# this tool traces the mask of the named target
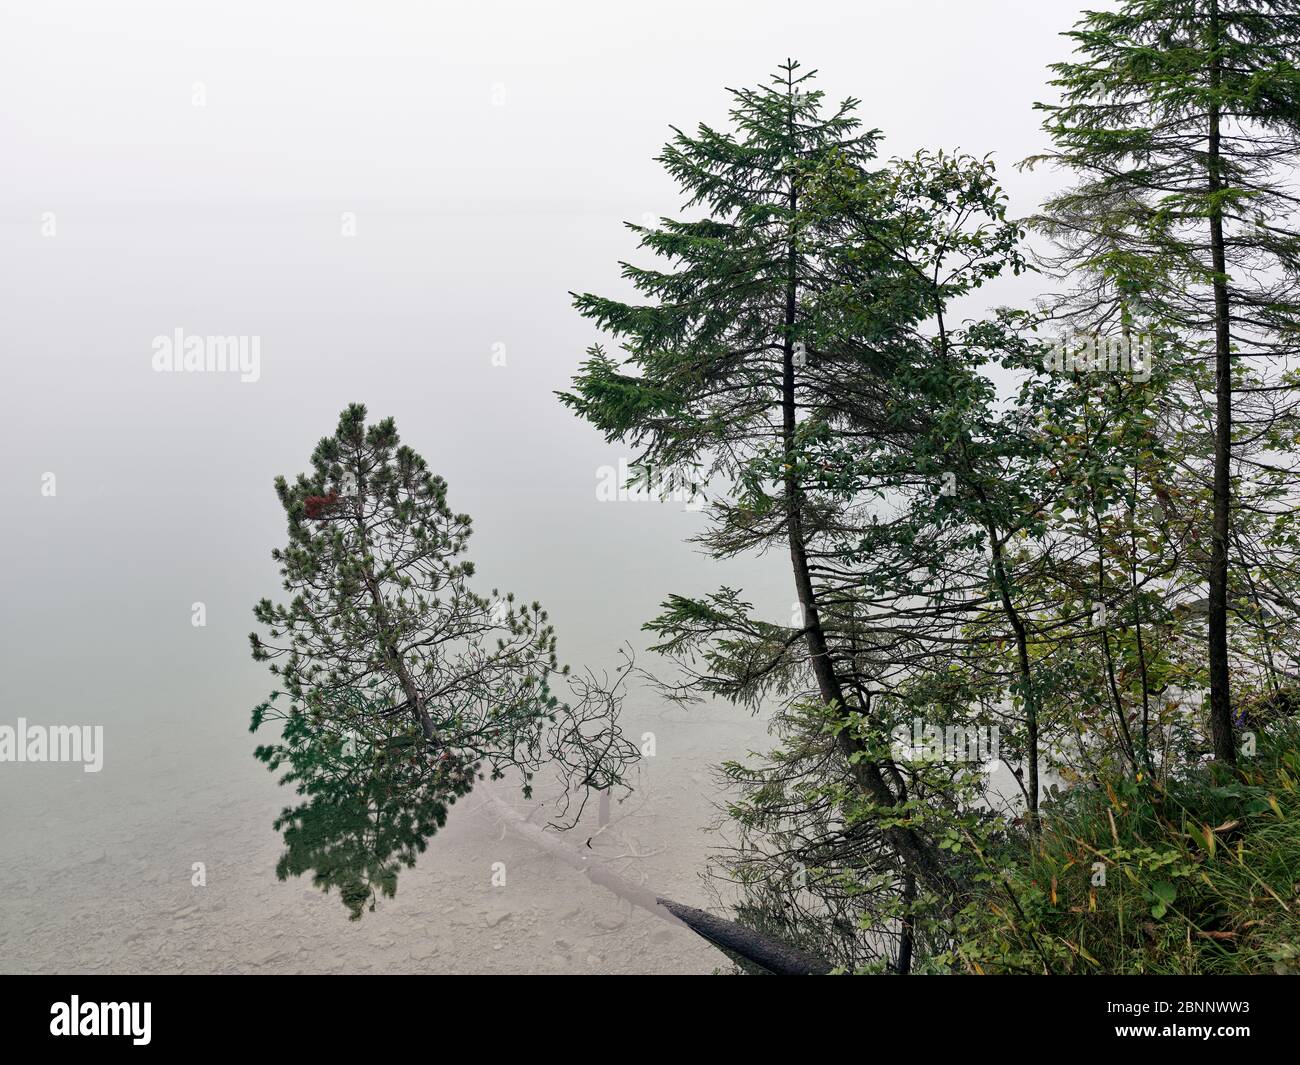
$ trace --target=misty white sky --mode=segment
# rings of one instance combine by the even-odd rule
[[[417,207],[451,213],[610,212],[616,217],[672,202],[671,190],[647,162],[668,124],[722,118],[722,86],[755,82],[788,55],[822,71],[821,84],[832,97],[859,96],[866,121],[887,131],[892,151],[939,145],[996,152],[1009,164],[1040,145],[1030,103],[1043,93],[1044,64],[1063,55],[1057,34],[1072,23],[1079,5],[1058,0],[861,0],[857,2],[526,3],[264,2],[245,0],[104,4],[6,0],[1,18],[5,212],[68,205],[177,204],[191,211],[226,204]],[[207,86],[208,107],[190,106],[195,82]],[[504,91],[504,106],[493,107],[496,88]]]
[[[597,503],[597,469],[620,455],[554,401],[597,334],[569,308],[568,290],[620,291],[617,260],[635,253],[621,222],[676,212],[681,197],[652,161],[673,125],[725,122],[727,86],[760,83],[788,55],[817,70],[829,97],[859,96],[864,123],[884,130],[886,155],[927,147],[996,153],[1017,214],[1031,211],[1058,177],[1017,174],[1012,164],[1044,145],[1033,108],[1079,6],[1072,0],[800,0],[796,3],[407,3],[355,0],[118,3],[5,0],[0,7],[0,380],[7,406],[0,427],[1,550],[6,564],[0,632],[0,719],[106,725],[105,772],[41,774],[0,766],[0,794],[66,789],[110,788],[129,750],[202,774],[217,741],[248,762],[247,714],[271,684],[246,651],[253,602],[280,589],[268,552],[285,538],[271,478],[296,474],[351,400],[396,419],[404,438],[449,480],[451,505],[476,519],[471,551],[484,580],[550,607],[565,660],[608,664],[668,594],[740,585],[778,620],[789,616],[789,576],[776,559],[713,566],[681,542],[700,521],[677,505]],[[261,380],[151,372],[152,341],[179,326],[189,333],[260,336]],[[340,236],[342,213],[356,214],[356,237]],[[192,603],[205,603],[207,627],[191,626]],[[57,496],[41,496],[41,476],[56,474]],[[494,345],[504,345],[506,366],[492,366]]]

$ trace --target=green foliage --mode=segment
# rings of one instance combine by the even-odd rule
[[[1285,721],[1266,734],[1254,758],[1245,760],[1241,779],[1213,766],[1194,768],[1162,787],[1143,776],[1101,779],[1068,790],[1044,805],[1041,836],[1016,833],[987,841],[981,849],[980,896],[962,913],[952,965],[976,973],[1134,974],[1297,973],[1300,946],[1300,725]]]
[[[1261,759],[1239,777],[1209,778],[1204,756],[1232,763],[1234,728],[1285,718],[1299,658],[1300,548],[1294,356],[1300,352],[1300,237],[1294,227],[1300,4],[1287,0],[1126,0],[1116,12],[1086,13],[1072,35],[1077,56],[1054,67],[1060,102],[1043,108],[1053,150],[1042,157],[1079,178],[1033,221],[1055,251],[1038,260],[1063,286],[1037,313],[1004,308],[967,318],[970,298],[993,279],[1031,268],[990,159],[928,151],[881,163],[876,132],[860,133],[853,99],[831,110],[790,62],[763,88],[732,91],[731,129],[676,133],[659,158],[702,218],[633,228],[659,268],[621,264],[641,303],[578,294],[576,308],[622,347],[618,359],[595,345],[563,401],[646,466],[703,469],[712,500],[698,542],[715,558],[768,551],[789,558],[801,616],[786,625],[759,618],[740,589],[668,598],[648,629],[685,678],[664,689],[675,699],[720,696],[770,713],[775,749],[726,766],[741,842],[724,860],[746,920],[855,971],[1209,970],[1231,947],[1246,969],[1295,945],[1258,942],[1251,889],[1226,874],[1290,863],[1296,824],[1259,821]],[[998,729],[1019,793],[1008,809],[990,791],[985,765],[917,760],[891,746],[893,731],[912,721]],[[1044,339],[1053,325],[1132,344],[1149,337],[1155,361],[1140,373],[1052,368]],[[1090,846],[1123,882],[1101,904],[1071,881]],[[1039,929],[1066,899],[1126,924]],[[1248,825],[1249,842],[1229,868],[1216,826]],[[1058,777],[1040,811],[1041,773]]]
[[[288,848],[276,871],[282,877],[314,870],[314,882],[325,891],[336,886],[354,918],[381,895],[393,895],[398,868],[412,863],[447,817],[447,808],[481,779],[516,772],[526,797],[541,767],[552,769],[566,794],[615,787],[637,752],[616,726],[624,675],[612,686],[590,675],[575,677],[557,662],[555,633],[540,605],[516,606],[513,595],[484,597],[469,586],[474,566],[464,558],[471,519],[448,509],[445,484],[411,448],[401,445],[392,419],[366,427],[364,406],[352,405],[342,412],[335,435],[323,439],[312,454],[313,472],[275,482],[288,522],[289,544],[275,551],[289,602],[260,601],[253,613],[268,631],[250,635],[255,660],[266,661],[284,687],[252,713],[251,731],[279,724],[279,741],[258,747],[256,756],[308,800],[276,821]],[[554,688],[566,683],[575,698],[561,701]]]

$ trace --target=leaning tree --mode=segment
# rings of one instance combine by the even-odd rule
[[[923,323],[1014,261],[1015,226],[1003,218],[995,187],[977,161],[942,157],[885,167],[876,160],[877,133],[860,128],[854,99],[829,109],[795,62],[787,62],[765,87],[733,90],[732,130],[677,131],[658,159],[685,190],[686,210],[702,216],[631,228],[664,265],[657,269],[624,263],[623,273],[641,297],[636,304],[585,293],[575,296],[577,310],[618,339],[622,359],[595,346],[563,401],[607,435],[636,448],[638,466],[687,472],[717,489],[700,542],[716,557],[777,549],[788,556],[799,615],[795,625],[771,623],[729,587],[705,598],[671,597],[650,625],[660,649],[690,667],[678,694],[719,696],[752,705],[778,698],[777,723],[800,753],[785,764],[789,789],[751,823],[768,825],[771,842],[803,811],[813,811],[793,858],[825,881],[855,877],[853,909],[881,900],[875,924],[887,927],[890,895],[912,901],[917,887],[947,913],[961,895],[959,864],[940,845],[948,813],[939,803],[919,802],[890,753],[891,717],[877,690],[895,683],[871,657],[889,657],[843,553],[848,526],[867,519],[850,486],[826,482],[826,447],[845,440],[875,443],[915,476],[919,438],[936,439],[937,427],[917,424],[917,396],[933,388],[934,334]],[[934,280],[933,242],[948,237],[962,242]],[[949,345],[997,343],[1002,331],[991,326]],[[839,841],[844,868],[810,841]],[[956,277],[946,273],[967,251],[976,262]],[[988,218],[988,227],[963,227],[971,214]]]
[[[553,770],[580,813],[589,791],[616,787],[637,752],[616,724],[622,678],[611,686],[590,674],[574,676],[557,659],[555,633],[539,604],[517,605],[512,595],[482,595],[471,588],[474,566],[465,556],[471,519],[448,508],[446,484],[399,437],[392,418],[367,426],[365,407],[353,404],[341,413],[336,431],[316,445],[310,473],[274,482],[288,521],[288,543],[275,551],[288,601],[258,603],[253,613],[267,631],[250,635],[254,659],[270,662],[281,689],[253,713],[252,731],[273,720],[282,728],[278,741],[259,747],[256,755],[308,799],[277,822],[289,847],[278,872],[282,877],[314,867],[320,887],[338,886],[355,916],[377,890],[392,894],[398,863],[409,864],[446,817],[446,807],[480,780],[518,772],[525,796],[543,765]]]

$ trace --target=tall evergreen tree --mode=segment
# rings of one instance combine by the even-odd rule
[[[808,489],[816,480],[801,457],[805,437],[849,396],[861,411],[882,393],[882,372],[911,342],[909,326],[927,307],[915,273],[893,253],[887,177],[874,163],[877,132],[861,130],[852,98],[823,114],[823,95],[794,61],[785,63],[765,87],[733,90],[732,132],[701,125],[693,137],[678,129],[658,159],[687,192],[686,210],[703,207],[703,217],[632,228],[646,248],[672,263],[665,271],[623,264],[623,274],[649,302],[633,304],[588,294],[574,296],[578,311],[618,338],[627,358],[618,362],[596,346],[563,400],[607,435],[638,447],[637,464],[661,470],[682,470],[729,487],[711,508],[711,523],[701,540],[716,557],[779,546],[788,553],[802,624],[789,630],[754,618],[733,589],[699,601],[674,596],[651,626],[666,652],[704,652],[713,672],[697,678],[694,689],[752,702],[773,690],[800,695],[800,678],[810,675],[812,699],[829,715],[822,734],[831,737],[853,787],[855,817],[877,818],[885,845],[920,882],[949,901],[957,894],[950,865],[923,828],[924,816],[909,802],[869,704],[845,681],[851,669],[847,639],[838,643],[817,582],[823,561],[815,551],[827,517]],[[860,190],[875,189],[882,213],[876,239],[845,248],[841,223],[818,190],[848,173]]]
[[[1300,306],[1296,293],[1300,258],[1300,234],[1289,220],[1298,203],[1289,180],[1300,150],[1300,5],[1293,0],[1125,0],[1115,11],[1089,12],[1068,36],[1076,45],[1076,59],[1053,66],[1060,103],[1040,105],[1055,149],[1041,158],[1078,172],[1080,184],[1045,205],[1048,229],[1062,244],[1061,266],[1082,271],[1085,299],[1103,307],[1109,303],[1117,322],[1143,316],[1176,333],[1193,356],[1207,357],[1213,366],[1210,548],[1205,568],[1208,608],[1209,734],[1217,760],[1235,762],[1229,646],[1230,574],[1235,514],[1252,504],[1233,493],[1233,448],[1267,435],[1292,412],[1271,402],[1253,403],[1277,383],[1245,380],[1242,364],[1284,363],[1296,352]]]

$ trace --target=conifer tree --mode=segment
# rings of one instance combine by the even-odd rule
[[[355,404],[342,411],[336,431],[316,445],[310,473],[274,482],[288,522],[288,543],[271,554],[280,567],[288,602],[260,601],[253,612],[266,631],[250,635],[254,659],[268,661],[282,688],[253,712],[252,731],[271,720],[282,726],[278,742],[259,747],[256,755],[310,800],[277,821],[289,846],[280,874],[299,873],[315,862],[321,887],[338,886],[355,916],[375,885],[388,894],[395,883],[394,853],[408,865],[446,816],[446,807],[484,777],[518,772],[525,795],[531,795],[535,775],[544,765],[559,776],[566,797],[617,786],[637,750],[621,735],[616,721],[623,681],[605,685],[589,674],[573,677],[558,663],[555,632],[540,605],[517,606],[512,595],[481,596],[470,586],[474,565],[465,558],[471,518],[449,509],[446,485],[411,448],[401,444],[392,418],[367,426],[365,407]],[[568,685],[574,700],[564,702],[554,689]]]
[[[752,702],[769,692],[799,693],[801,677],[810,674],[812,697],[828,716],[822,735],[832,737],[853,786],[855,816],[878,817],[885,846],[930,889],[950,900],[957,891],[949,864],[923,830],[880,746],[871,710],[845,682],[845,669],[818,591],[815,543],[824,521],[801,455],[803,435],[848,396],[863,410],[880,391],[881,372],[910,340],[909,327],[924,307],[914,274],[892,251],[886,177],[874,161],[877,133],[861,129],[852,98],[823,114],[823,95],[790,60],[761,88],[732,90],[732,132],[701,125],[693,136],[677,129],[658,159],[686,192],[685,210],[702,209],[702,217],[631,227],[644,247],[672,264],[662,271],[623,263],[623,274],[649,302],[633,304],[589,294],[574,295],[578,311],[618,338],[627,358],[620,362],[594,346],[564,401],[607,435],[638,447],[637,465],[660,471],[661,484],[676,475],[728,486],[711,508],[711,524],[700,539],[716,557],[779,546],[787,552],[803,624],[790,629],[750,617],[750,607],[730,588],[701,601],[673,595],[652,624],[664,652],[703,653],[713,672],[694,679],[692,690]],[[876,189],[883,213],[875,239],[844,248],[841,223],[817,189],[847,173],[863,189]]]
[[[1076,45],[1076,58],[1053,66],[1060,103],[1040,104],[1055,150],[1029,162],[1050,161],[1077,172],[1079,185],[1048,203],[1043,213],[1049,231],[1062,245],[1061,265],[1087,280],[1082,297],[1121,325],[1145,316],[1180,337],[1184,350],[1213,364],[1214,404],[1208,420],[1213,442],[1208,477],[1212,515],[1205,575],[1208,615],[1209,731],[1216,759],[1234,763],[1229,652],[1230,574],[1235,514],[1253,504],[1233,495],[1234,448],[1268,435],[1290,416],[1289,405],[1273,403],[1278,382],[1263,382],[1264,367],[1295,354],[1300,307],[1295,288],[1300,264],[1300,234],[1290,220],[1298,203],[1289,179],[1300,149],[1300,5],[1292,0],[1125,0],[1115,11],[1089,12],[1068,36]],[[1247,460],[1244,482],[1268,463]]]

